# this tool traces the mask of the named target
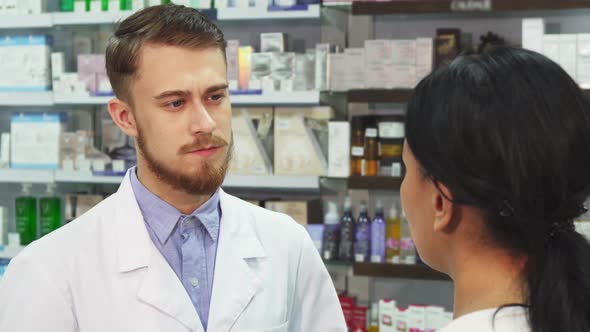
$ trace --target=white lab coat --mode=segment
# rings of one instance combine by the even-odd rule
[[[146,228],[127,175],[118,191],[78,219],[28,246],[9,264],[4,278],[0,283],[0,331],[5,332],[95,332],[169,332],[204,331],[199,317],[188,295],[174,272],[152,242]],[[221,192],[220,202],[222,213],[208,328],[210,332],[242,331],[277,332],[319,332],[346,331],[343,314],[331,279],[306,230],[287,216],[265,210]]]

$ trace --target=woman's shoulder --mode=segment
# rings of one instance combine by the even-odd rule
[[[474,331],[483,332],[531,332],[527,320],[526,309],[521,307],[509,307],[501,310],[496,313],[497,309],[492,309],[477,311],[458,318],[445,327],[439,330],[439,332],[470,332]]]

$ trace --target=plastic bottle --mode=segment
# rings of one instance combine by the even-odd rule
[[[379,332],[379,303],[373,303],[371,307],[370,316],[370,321],[369,325],[368,332]]]
[[[381,201],[377,201],[376,208],[376,214],[374,219],[371,224],[371,262],[376,263],[381,263],[385,262],[385,258],[386,236],[386,225],[385,221],[384,216],[383,206]]]
[[[15,208],[16,226],[17,230],[20,235],[22,245],[27,245],[35,240],[37,236],[37,202],[35,198],[31,196],[31,184],[22,184],[22,192],[21,196],[16,198],[15,203]]]
[[[416,255],[416,251],[411,235],[408,222],[403,211],[402,212],[401,230],[400,253],[400,260],[402,264],[416,264],[417,262]]]
[[[400,244],[401,236],[400,238],[401,229],[399,211],[398,207],[397,202],[394,202],[389,212],[386,223],[386,260],[388,263],[392,263],[396,264],[400,263]]]
[[[367,206],[365,202],[361,204],[359,219],[358,217],[356,228],[356,235],[354,248],[355,252],[355,262],[364,262],[368,261],[371,253],[371,221],[369,216]]]
[[[40,199],[40,221],[41,237],[55,230],[61,226],[62,218],[62,209],[61,200],[55,196],[55,184],[48,184],[46,194],[47,196]]]
[[[352,203],[350,197],[347,197],[345,201],[344,208],[344,212],[343,216],[341,220],[341,234],[340,238],[339,259],[343,261],[353,261],[354,252],[355,230],[355,221],[353,216],[352,207]]]
[[[338,205],[334,202],[328,202],[328,211],[324,218],[324,230],[322,244],[323,242],[322,251],[322,258],[329,261],[332,260],[336,260],[338,257],[338,251],[340,243],[340,224],[338,212]]]

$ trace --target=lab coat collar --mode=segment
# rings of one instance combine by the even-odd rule
[[[208,330],[222,332],[229,331],[254,297],[263,288],[262,281],[256,272],[256,260],[265,258],[266,254],[257,232],[253,214],[244,202],[220,190],[220,202],[222,213],[221,226],[217,253]],[[148,233],[132,189],[128,172],[116,194],[118,205],[116,211],[117,233],[118,267],[119,273],[133,273],[133,271],[147,267],[148,271],[144,275],[138,294],[138,299],[151,305],[179,321],[192,331],[202,332],[203,328],[195,309],[181,282],[154,245]]]

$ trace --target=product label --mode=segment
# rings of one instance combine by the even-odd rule
[[[367,128],[365,132],[365,136],[371,138],[376,138],[378,133],[376,128]]]
[[[354,157],[363,157],[364,155],[364,147],[353,146],[351,150],[351,155]]]
[[[401,250],[409,250],[413,249],[414,245],[412,239],[410,238],[402,238],[401,241],[400,246],[401,244]]]
[[[379,133],[381,138],[404,138],[405,134],[405,132],[404,123],[398,122],[382,122],[380,123],[379,124]]]
[[[401,163],[393,163],[392,166],[392,171],[391,176],[394,177],[401,177],[402,175],[402,167]]]

